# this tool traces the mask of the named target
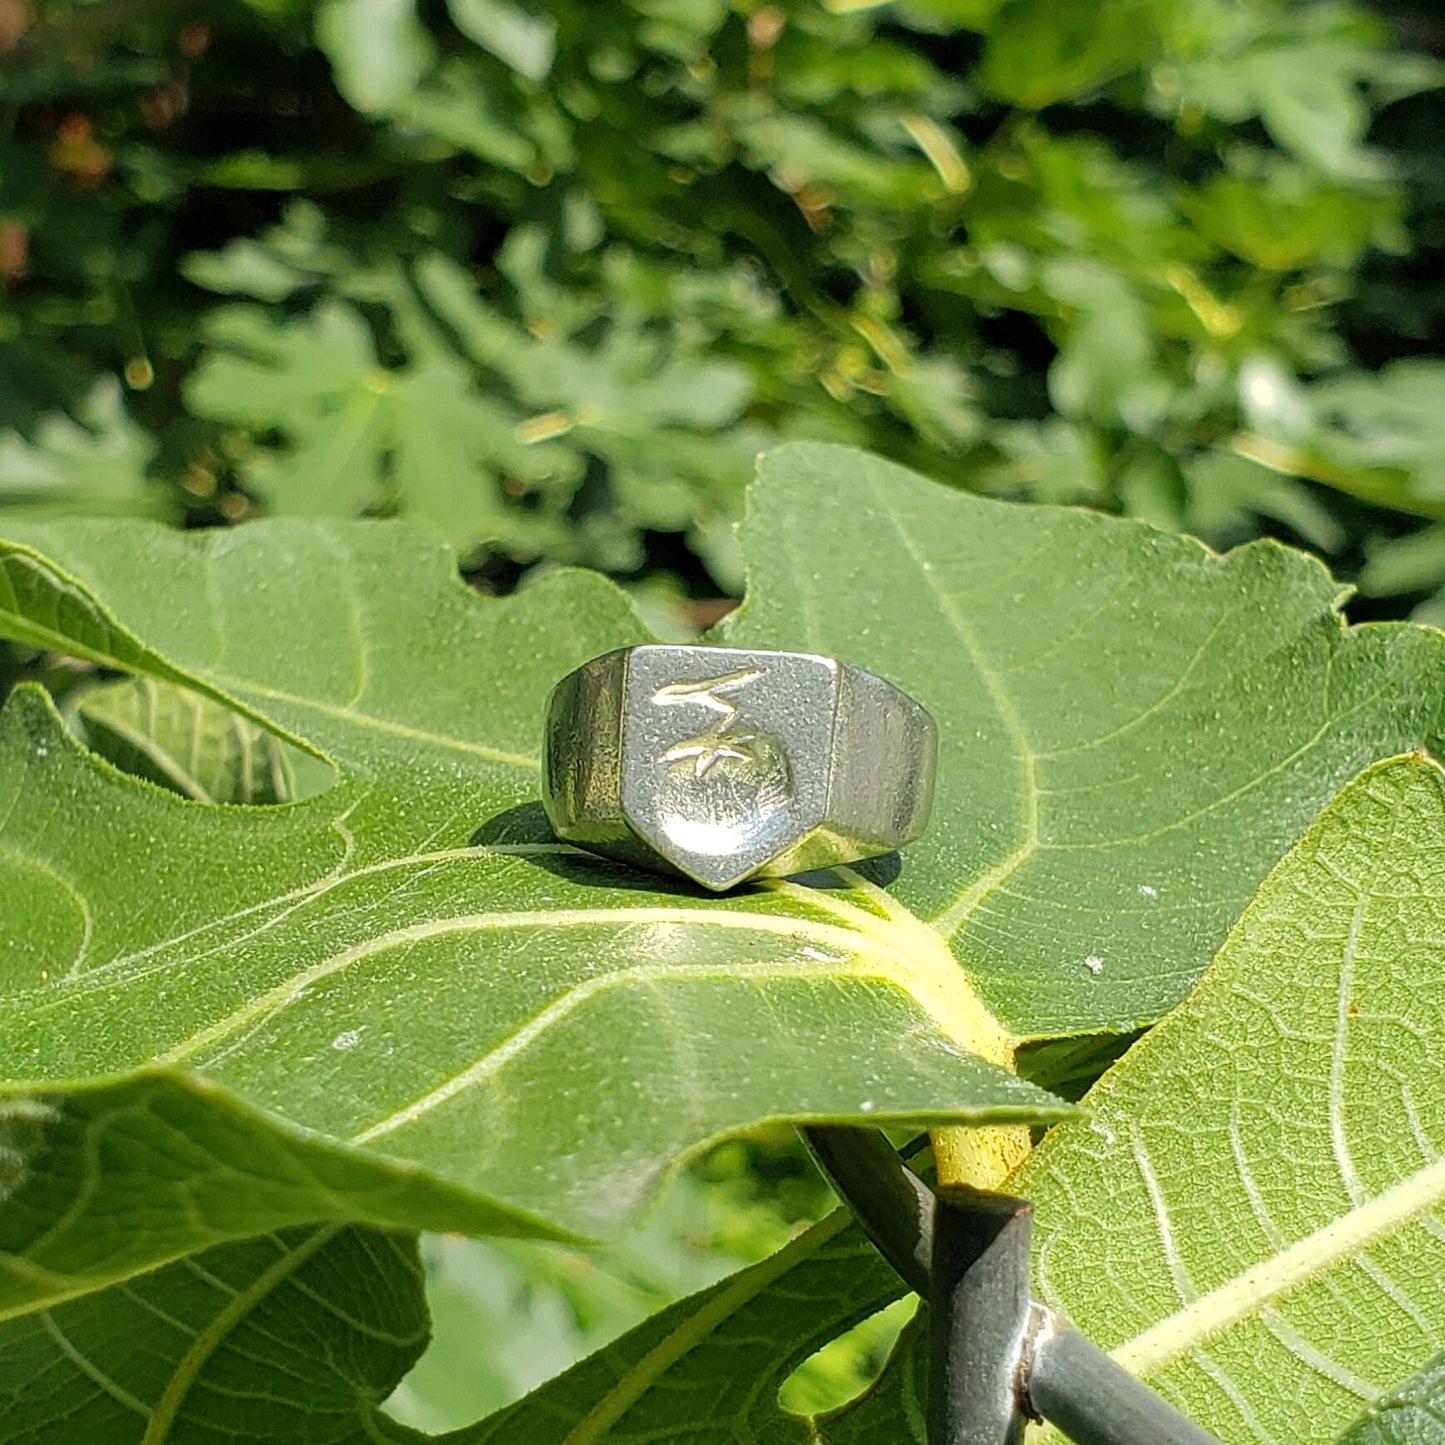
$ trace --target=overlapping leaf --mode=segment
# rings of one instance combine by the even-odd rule
[[[302,1228],[201,1253],[143,1278],[0,1326],[0,1436],[10,1445],[72,1445],[83,1428],[87,1445],[157,1445],[166,1440],[325,1440],[328,1445],[421,1439],[392,1418],[429,1428],[438,1387],[474,1405],[480,1398],[500,1407],[571,1362],[685,1291],[705,1287],[727,1272],[726,1255],[697,1248],[699,1225],[712,1213],[705,1191],[684,1177],[668,1194],[664,1214],[611,1250],[543,1250],[435,1236],[429,1242],[447,1263],[424,1297],[412,1248],[398,1236],[365,1229]],[[814,1297],[797,1314],[818,1342],[867,1305],[867,1288],[886,1293],[888,1270],[855,1234],[837,1241],[841,1216],[789,1251],[784,1267],[790,1278],[801,1261],[812,1283],[827,1279],[827,1309]],[[421,1390],[403,1403],[389,1397],[426,1337],[428,1305],[441,1335],[402,1388]],[[458,1400],[448,1399],[454,1426],[473,1425],[481,1409],[458,1414]],[[722,1317],[723,1335],[736,1339],[745,1322]],[[613,1358],[631,1349],[634,1336],[616,1345]],[[739,1305],[749,1291],[732,1289],[728,1299]],[[275,1155],[256,1158],[257,1168],[274,1166]],[[705,1331],[693,1335],[700,1348],[710,1341]]]
[[[1359,1424],[1343,1437],[1342,1445],[1438,1445],[1445,1440],[1445,1355],[1434,1360],[1408,1382],[1394,1390],[1369,1410]]]
[[[1005,1059],[1012,1038],[1138,1026],[1180,998],[1255,883],[1341,780],[1375,757],[1420,743],[1434,728],[1440,640],[1419,628],[1341,629],[1334,587],[1314,562],[1268,546],[1217,559],[1190,542],[1084,514],[1017,509],[958,496],[857,453],[804,446],[767,461],[743,540],[754,572],[729,641],[833,650],[892,677],[932,707],[943,726],[943,784],[934,831],[908,854],[892,894],[854,873],[843,891],[786,884],[705,900],[550,844],[535,806],[538,714],[551,681],[583,658],[642,635],[618,594],[596,579],[566,574],[503,604],[467,596],[438,547],[397,525],[279,525],[204,537],[73,525],[34,531],[6,557],[3,620],[11,635],[206,692],[335,762],[337,785],[299,805],[217,811],[123,778],[83,754],[37,694],[17,694],[4,717],[6,1000],[0,1007],[0,1070],[23,1086],[32,1139],[6,1211],[8,1309],[29,1307],[193,1249],[197,1241],[315,1216],[475,1227],[602,1231],[636,1211],[678,1153],[724,1130],[767,1118],[1023,1119],[1058,1108],[977,1056]],[[184,1165],[148,1185],[172,1098],[201,1173],[222,1175],[267,1136],[287,1186],[270,1199],[264,1173],[186,1215]],[[235,1094],[230,1137],[207,1129],[205,1090],[130,1070],[192,1070]],[[105,1232],[104,1218],[170,1187],[153,1231]],[[315,1160],[344,1161],[341,1188]],[[114,1081],[67,1097],[77,1079]]]
[[[777,1390],[802,1358],[900,1293],[896,1277],[841,1210],[769,1259],[654,1316],[589,1359],[558,1376],[515,1407],[439,1438],[404,1428],[377,1407],[416,1357],[426,1333],[426,1309],[413,1253],[394,1234],[327,1226],[221,1247],[126,1285],[10,1323],[0,1334],[0,1402],[0,1427],[13,1445],[70,1445],[80,1427],[104,1445],[200,1438],[216,1442],[304,1438],[340,1445],[444,1439],[452,1445],[553,1445],[575,1429],[577,1441],[607,1439],[608,1431],[686,1433],[700,1441],[734,1442],[742,1431],[762,1445],[802,1445],[811,1438],[805,1422],[779,1408]],[[917,1382],[903,1374],[886,1382],[907,1400]]]
[[[104,684],[84,692],[74,710],[88,744],[121,768],[203,803],[282,803],[323,789],[334,779],[329,767],[246,718],[194,690],[148,677]]]
[[[1342,794],[1261,890],[1196,993],[1092,1092],[1093,1121],[1061,1130],[1042,1147],[1017,1184],[1039,1204],[1037,1291],[1227,1442],[1330,1440],[1397,1381],[1418,1369],[1445,1345],[1445,1104],[1437,1084],[1445,1070],[1445,870],[1445,781],[1434,763],[1409,757],[1374,768]]]
[[[0,1331],[0,1426],[8,1445],[118,1445],[122,1442],[305,1440],[335,1445],[400,1445],[425,1439],[393,1422],[375,1408],[419,1355],[428,1338],[423,1282],[414,1239],[370,1230],[331,1225],[294,1230],[211,1250],[115,1290],[38,1313]]]
[[[513,1407],[461,1435],[465,1445],[550,1445],[566,1437],[578,1444],[610,1438],[670,1438],[684,1430],[701,1445],[746,1439],[765,1445],[805,1445],[816,1438],[808,1422],[781,1409],[777,1397],[779,1387],[799,1362],[840,1333],[896,1299],[903,1288],[887,1265],[841,1210],[764,1262],[668,1309]]]

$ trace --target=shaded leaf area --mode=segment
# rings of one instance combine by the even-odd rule
[[[403,525],[275,524],[229,534],[183,536],[137,527],[117,549],[112,532],[81,524],[48,530],[6,554],[3,625],[17,637],[202,691],[335,760],[337,785],[297,805],[214,809],[121,775],[82,751],[37,690],[18,690],[1,723],[8,912],[0,1066],[16,1091],[52,1105],[73,1081],[159,1065],[196,1071],[275,1120],[283,1155],[307,1142],[297,1127],[364,1149],[367,1160],[410,1160],[417,1225],[478,1227],[612,1233],[645,1204],[680,1153],[743,1124],[818,1117],[1007,1122],[1062,1118],[1069,1107],[1003,1071],[997,1030],[946,950],[893,927],[869,895],[792,884],[710,899],[539,840],[535,797],[541,702],[554,678],[589,656],[642,635],[620,594],[598,578],[565,574],[505,602],[469,595],[438,544]],[[31,1187],[74,1192],[12,1218],[4,1307],[13,1311],[117,1277],[228,1234],[269,1228],[266,1186],[242,1187],[226,1217],[157,1208],[155,1232],[101,1230],[109,1211],[137,1208],[156,1189],[142,1146],[87,1150],[83,1133],[47,1159]],[[377,1219],[356,1182],[317,1208],[322,1217]],[[197,1148],[208,1146],[205,1119],[193,1120]]]
[[[421,1350],[426,1334],[426,1308],[413,1248],[399,1235],[330,1226],[222,1246],[126,1284],[7,1324],[0,1333],[0,1426],[17,1445],[58,1445],[81,1437],[110,1445],[158,1445],[163,1440],[210,1441],[304,1438],[335,1445],[366,1441],[533,1442],[587,1441],[645,1435],[735,1442],[740,1433],[769,1445],[804,1445],[816,1427],[778,1406],[778,1390],[798,1364],[821,1346],[900,1296],[906,1289],[841,1210],[763,1262],[671,1306],[487,1421],[433,1437],[402,1426],[377,1407]],[[838,1442],[854,1438],[840,1422]]]
[[[1436,1445],[1445,1440],[1445,1354],[1434,1360],[1408,1382],[1394,1390],[1371,1408],[1357,1425],[1342,1437],[1342,1445]]]
[[[579,1246],[530,1240],[428,1235],[421,1241],[434,1340],[385,1406],[402,1423],[436,1432],[462,1427],[507,1406],[667,1306],[772,1253],[832,1206],[832,1196],[820,1179],[803,1173],[786,1130],[779,1130],[777,1142],[759,1152],[755,1141],[728,1140],[678,1175],[642,1227],[630,1230],[614,1244]],[[820,1361],[805,1367],[806,1384],[815,1390],[842,1376],[861,1350],[829,1375]],[[761,1190],[758,1175],[788,1160],[785,1195]]]
[[[818,1438],[816,1422],[786,1412],[778,1403],[778,1389],[799,1364],[827,1342],[900,1297],[907,1289],[841,1210],[763,1262],[661,1312],[618,1341],[482,1424],[447,1437],[458,1445],[544,1445],[562,1441],[689,1437],[703,1445],[747,1439],[766,1445],[803,1445]]]
[[[425,1439],[390,1420],[376,1407],[426,1344],[428,1326],[421,1268],[411,1236],[334,1225],[295,1230],[215,1248],[115,1289],[10,1323],[0,1333],[0,1429],[9,1445],[151,1445],[180,1440],[200,1445],[285,1438],[327,1445],[399,1444]]]
[[[319,792],[336,780],[330,767],[247,718],[198,692],[152,678],[136,678],[92,687],[77,700],[72,715],[88,744],[118,767],[199,802],[246,804],[282,803]]]
[[[1136,1028],[1181,1000],[1261,879],[1339,788],[1375,759],[1431,743],[1439,729],[1443,651],[1439,635],[1407,624],[1345,629],[1336,611],[1340,590],[1313,559],[1266,543],[1216,557],[1191,540],[1071,510],[1011,507],[931,487],[882,460],[802,443],[764,456],[740,539],[750,567],[746,604],[717,630],[725,642],[834,652],[886,676],[926,704],[941,723],[940,790],[928,836],[908,850],[884,911],[903,905],[945,939],[992,1011],[1016,1034],[1030,1038]]]
[[[508,1403],[677,1298],[737,1268],[740,1250],[785,1242],[782,1221],[769,1209],[749,1224],[763,1235],[740,1243],[738,1205],[686,1174],[669,1189],[660,1215],[613,1247],[581,1249],[433,1235],[422,1242],[433,1263],[424,1296],[408,1246],[397,1236],[350,1228],[323,1242],[313,1229],[287,1231],[290,1240],[321,1247],[300,1283],[312,1296],[297,1302],[289,1278],[273,1295],[289,1327],[277,1329],[272,1310],[206,1330],[205,1342],[175,1323],[203,1318],[210,1295],[190,1277],[220,1276],[239,1289],[277,1261],[266,1240],[213,1249],[119,1286],[0,1325],[0,1439],[61,1444],[81,1438],[104,1445],[177,1439],[420,1440],[374,1410],[380,1402],[414,1426],[458,1427]],[[228,1193],[240,1218],[246,1181],[254,1175],[291,1190],[302,1215],[325,1190],[368,1194],[384,1214],[382,1171],[365,1172],[312,1157],[304,1167],[264,1133],[248,1139],[231,1111],[235,1158],[200,1162],[179,1126],[171,1133],[169,1155],[151,1150],[149,1167],[210,1216]],[[305,1385],[276,1390],[244,1369],[248,1329],[263,1329],[275,1342],[263,1354]],[[6,1160],[14,1162],[44,1110],[35,1103],[10,1112],[0,1143],[0,1187]],[[377,1331],[377,1313],[352,1309],[355,1298],[376,1302],[389,1317],[384,1338],[416,1347],[359,1353],[349,1330]],[[145,1415],[165,1395],[175,1417],[149,1437]],[[417,1365],[407,1368],[420,1349],[429,1307],[439,1334]],[[211,1406],[230,1389],[245,1407],[227,1413]],[[54,1401],[86,1401],[82,1424]],[[345,1288],[328,1289],[326,1271],[345,1271]],[[357,1249],[351,1239],[388,1241],[393,1247]],[[125,1102],[133,1119],[143,1102],[134,1088]],[[226,1357],[221,1369],[205,1363],[210,1351]],[[699,1239],[711,1230],[720,1231],[704,1252]],[[111,1120],[118,1134],[127,1122],[116,1109]],[[157,1110],[174,1098],[155,1089]],[[476,1215],[470,1228],[487,1229],[487,1220]],[[168,1307],[175,1297],[195,1307]],[[390,1394],[405,1369],[400,1395]]]

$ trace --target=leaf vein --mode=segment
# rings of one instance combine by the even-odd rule
[[[1113,1357],[1136,1373],[1151,1374],[1209,1336],[1256,1313],[1262,1305],[1321,1275],[1385,1237],[1416,1221],[1436,1233],[1441,1227],[1427,1212],[1445,1200],[1445,1157],[1436,1160],[1270,1257],[1247,1269],[1115,1349]]]
[[[50,1310],[40,1312],[39,1319],[42,1327],[68,1361],[108,1396],[128,1410],[147,1420],[151,1415],[151,1409],[97,1366],[68,1338],[55,1321]]]
[[[235,1328],[277,1287],[291,1276],[347,1226],[337,1223],[320,1228],[292,1247],[244,1288],[232,1296],[179,1359],[155,1407],[140,1445],[159,1445],[168,1438],[186,1396],[201,1371]]]

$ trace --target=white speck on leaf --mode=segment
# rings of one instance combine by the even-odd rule
[[[1084,965],[1091,973],[1096,976],[1102,972],[1105,966],[1103,957],[1095,955],[1089,955],[1084,961]]]
[[[858,1109],[862,1113],[869,1113],[873,1111],[876,1106],[873,1100],[869,1099],[861,1102]]]
[[[332,1048],[339,1051],[349,1050],[360,1042],[360,1031],[356,1029],[350,1029],[338,1034],[332,1042]]]
[[[1146,884],[1141,884],[1138,891],[1142,895],[1149,898],[1154,898],[1158,896],[1157,889],[1150,885]]]

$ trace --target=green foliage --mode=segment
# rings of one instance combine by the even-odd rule
[[[331,770],[318,760],[215,701],[179,685],[146,677],[102,684],[85,690],[75,704],[73,720],[92,749],[122,769],[200,802],[248,804],[281,803],[320,790],[331,781]]]
[[[1445,1355],[1434,1360],[1408,1382],[1373,1406],[1357,1427],[1344,1438],[1342,1445],[1439,1445],[1445,1438]]]
[[[1445,836],[1445,778],[1433,761],[1412,758],[1381,764],[1342,792],[1257,893],[1196,992],[1095,1088],[1090,1122],[1056,1130],[1016,1180],[1039,1207],[1037,1292],[1223,1439],[1247,1439],[1257,1426],[1272,1440],[1331,1438],[1395,1380],[1420,1366],[1445,1339],[1445,1106],[1419,1082],[1440,1075],[1445,1033],[1437,937],[1443,890],[1437,863]]]
[[[0,1377],[7,1381],[6,1439],[24,1445],[52,1440],[189,1439],[257,1440],[272,1435],[278,1418],[312,1438],[346,1442],[421,1440],[390,1422],[368,1433],[379,1382],[395,1380],[419,1355],[428,1336],[422,1281],[413,1238],[326,1224],[206,1251],[183,1265],[144,1275],[126,1288],[63,1305],[8,1326],[0,1340]]]
[[[718,1132],[764,1119],[869,1116],[933,1121],[1058,1107],[996,1066],[1077,1095],[1137,1030],[1184,996],[1265,872],[1363,766],[1439,735],[1438,640],[1415,630],[1342,630],[1342,593],[1302,559],[1265,549],[1209,562],[1188,544],[1039,510],[1028,521],[920,488],[894,468],[775,443],[862,443],[966,491],[1083,504],[1191,532],[1221,549],[1263,533],[1304,542],[1363,592],[1361,613],[1445,621],[1445,366],[1427,354],[1444,320],[1439,18],[1418,0],[0,0],[0,529],[27,544],[8,556],[0,691],[21,688],[0,725],[0,1297],[54,1303],[0,1328],[0,1437],[132,1442],[171,1378],[190,1378],[181,1336],[120,1355],[170,1305],[178,1319],[225,1304],[196,1285],[195,1250],[216,1275],[262,1270],[256,1231],[346,1226],[313,1266],[351,1269],[398,1311],[378,1329],[395,1347],[370,1352],[322,1326],[326,1384],[305,1428],[328,1438],[415,1438],[376,1408],[420,1346],[421,1298],[388,1229],[616,1230],[652,1195],[679,1152]],[[721,634],[738,642],[825,647],[866,663],[923,695],[950,727],[942,820],[899,876],[715,904],[554,852],[533,807],[536,702],[558,671],[602,648],[655,632],[688,638],[717,611],[686,598],[743,591],[743,485],[759,449],[771,456],[746,531],[749,606]],[[435,1245],[431,1293],[444,1337],[492,1339],[560,1368],[817,1210],[743,1206],[717,1179],[682,1194],[697,1215],[727,1200],[707,1245],[678,1208],[640,1242],[603,1256],[543,1243]],[[774,981],[702,1059],[651,968],[792,968],[828,999],[790,1067],[734,1090],[737,1061],[765,1061],[797,1043]],[[445,1078],[489,1068],[497,1037],[534,1008],[516,961],[540,959],[572,1013],[506,1067],[512,1118],[460,1090],[456,1118],[427,1142],[344,1142]],[[466,1425],[531,1384],[498,1347],[487,1379],[444,1342],[407,1380],[416,1429]],[[490,587],[584,562],[630,579],[641,620],[614,593],[581,576],[555,577],[507,608],[478,607],[455,587],[450,558],[408,531],[351,530],[341,517],[401,514],[427,522]],[[59,515],[289,523],[236,543],[47,525]],[[211,1430],[249,1336],[187,1384],[157,1435]],[[759,1400],[777,1439],[802,1438],[771,1403],[792,1362],[855,1316],[823,1307],[808,1335],[779,1329]],[[868,1352],[857,1341],[785,1387],[785,1401],[822,1400]],[[1366,1429],[1421,1428],[1429,1377]],[[917,1390],[900,1368],[874,1404],[892,1423]],[[634,1072],[617,1074],[617,1036],[654,1038]],[[397,936],[441,919],[487,918],[444,938]],[[597,926],[566,937],[543,920],[598,910]],[[255,1439],[278,1415],[216,1425]],[[41,1422],[68,1391],[84,1417]],[[867,1409],[828,1429],[872,1437]]]
[[[1442,510],[1430,424],[1445,408],[1440,367],[1415,359],[1445,308],[1426,284],[1443,188],[1428,139],[1438,132],[1440,66],[1399,46],[1382,20],[1346,0],[1240,6],[1219,0],[998,0],[904,4],[658,0],[611,6],[507,0],[328,0],[316,5],[234,0],[198,24],[180,7],[63,0],[14,34],[0,79],[12,133],[0,146],[0,276],[11,310],[0,337],[0,501],[37,496],[70,508],[163,506],[201,518],[400,510],[430,520],[463,549],[633,571],[662,559],[711,591],[741,583],[728,533],[754,450],[796,435],[863,443],[965,487],[1125,511],[1226,544],[1280,529],[1355,566],[1366,536],[1372,593],[1418,597],[1445,582],[1445,565],[1393,567],[1394,540]],[[95,383],[97,373],[131,387],[127,417]],[[688,538],[692,563],[657,542],[666,532]]]
[[[828,1211],[831,1197],[819,1177],[799,1171],[789,1130],[772,1137],[731,1140],[715,1148],[676,1179],[648,1224],[611,1245],[584,1249],[522,1241],[429,1236],[422,1244],[428,1272],[427,1300],[433,1320],[434,1344],[387,1404],[388,1412],[416,1427],[437,1431],[466,1425],[505,1406],[679,1298],[771,1253],[787,1242],[796,1219],[811,1220]],[[810,1369],[797,1384],[815,1391],[837,1386],[821,1366]],[[845,1380],[853,1380],[857,1368],[850,1360],[843,1365]]]
[[[105,377],[76,406],[74,416],[52,411],[39,419],[29,440],[13,429],[0,434],[0,503],[10,515],[39,516],[77,511],[90,514],[165,513],[168,509],[163,498],[139,479],[154,456],[154,444],[126,413],[117,383]]]
[[[1091,1094],[1092,1118],[1056,1128],[1011,1183],[1037,1203],[1036,1292],[1225,1441],[1333,1442],[1393,1377],[1427,1367],[1379,1407],[1348,1445],[1435,1445],[1440,1366],[1430,1359],[1445,1337],[1445,1115],[1437,1092],[1419,1086],[1439,1076],[1443,1039],[1439,982],[1440,850],[1445,837],[1445,778],[1433,762],[1409,757],[1380,764],[1344,791],[1261,887],[1189,1001],[1124,1058]],[[851,1297],[831,1263],[860,1240],[829,1220],[766,1265],[684,1302],[466,1439],[551,1441],[550,1421],[607,1418],[623,1433],[688,1434],[710,1445],[740,1438],[839,1445],[897,1437],[923,1416],[928,1347],[920,1331],[908,1331],[877,1390],[844,1413],[805,1423],[779,1414],[770,1387],[810,1336],[798,1321],[824,1321],[835,1329],[902,1292],[903,1284],[861,1259],[850,1268]],[[739,1338],[758,1343],[749,1392],[724,1393]],[[711,1408],[700,1424],[692,1404],[703,1397]]]
[[[0,631],[135,675],[68,702],[71,715],[144,782],[83,748],[38,687],[18,688],[0,719],[4,926],[0,1011],[0,1434],[45,1445],[68,1438],[53,1392],[73,1397],[98,1441],[272,1437],[350,1440],[422,1440],[378,1409],[415,1357],[426,1324],[412,1256],[387,1231],[428,1229],[555,1239],[617,1231],[639,1217],[680,1155],[761,1121],[1058,1124],[1016,1181],[1040,1204],[1039,1288],[1226,1438],[1330,1439],[1445,1340],[1439,1104],[1438,916],[1445,793],[1434,763],[1445,677],[1440,634],[1409,624],[1343,627],[1337,587],[1314,560],[1267,542],[1222,557],[1137,522],[974,499],[848,449],[795,444],[765,457],[741,534],[749,592],[719,640],[844,652],[918,695],[942,723],[939,818],[886,887],[868,866],[710,897],[550,842],[534,801],[541,704],[551,681],[584,657],[647,635],[614,585],[582,572],[555,573],[507,600],[467,593],[440,546],[406,523],[287,520],[188,535],[139,522],[14,523],[0,558]],[[877,1393],[812,1427],[777,1402],[796,1366],[903,1289],[841,1217],[634,1328],[613,1346],[455,1440],[539,1441],[688,1428],[767,1441],[876,1439],[918,1410],[913,1331]],[[1092,1091],[1089,1119],[1011,1072],[1026,1040],[1107,1058],[1094,1036],[1149,1025],[1184,1001]],[[212,1400],[250,1354],[253,1327],[268,1341],[258,1369],[305,1380],[326,1355],[325,1392],[253,1389],[243,1412],[216,1419]],[[392,1313],[382,1325],[349,1307],[358,1290]],[[658,1301],[693,1282],[675,1274],[643,1286]],[[142,1330],[137,1310],[182,1326]]]
[[[351,1194],[358,1221],[400,1225],[410,1191],[420,1225],[547,1234],[612,1232],[639,1211],[679,1152],[731,1129],[782,1118],[1049,1120],[1069,1109],[978,1056],[997,1030],[938,938],[925,953],[879,925],[867,883],[856,900],[790,884],[721,900],[638,887],[629,873],[548,841],[535,800],[541,704],[553,680],[590,655],[646,636],[619,593],[596,577],[562,573],[507,601],[469,596],[438,545],[405,525],[289,524],[199,534],[79,522],[34,529],[6,550],[4,630],[211,697],[333,763],[337,784],[286,809],[210,809],[136,783],[82,753],[38,692],[19,689],[6,716],[8,936],[1,1069],[58,1111],[32,1204],[12,1207],[5,1248],[32,1260],[0,1285],[7,1309],[31,1306],[224,1236],[282,1226]],[[205,1105],[183,1066],[237,1096],[219,1133],[195,1140],[193,1163],[212,1183],[194,1196],[150,1158]],[[88,1231],[136,1187],[152,1199],[152,1225],[95,1252]],[[93,1178],[85,1140],[135,1114],[153,1120]],[[246,1150],[262,1150],[291,1185],[269,1199],[264,1176],[230,1179]],[[783,485],[770,502],[793,527],[807,499]],[[617,1072],[616,1038],[650,1039],[629,1073]],[[864,1053],[827,1048],[830,1031],[869,1029]],[[934,667],[930,690],[941,710],[960,681]],[[143,847],[144,879],[116,871],[113,858]],[[944,850],[932,886],[967,886]],[[357,1145],[334,1157],[293,1125]],[[74,1197],[73,1226],[57,1233],[41,1222]],[[91,821],[57,829],[56,799]],[[63,1102],[54,1088],[90,1075],[95,1084]],[[1072,968],[1080,1005],[1092,985]],[[944,493],[943,505],[993,508]],[[775,1061],[793,1053],[786,1086]]]

